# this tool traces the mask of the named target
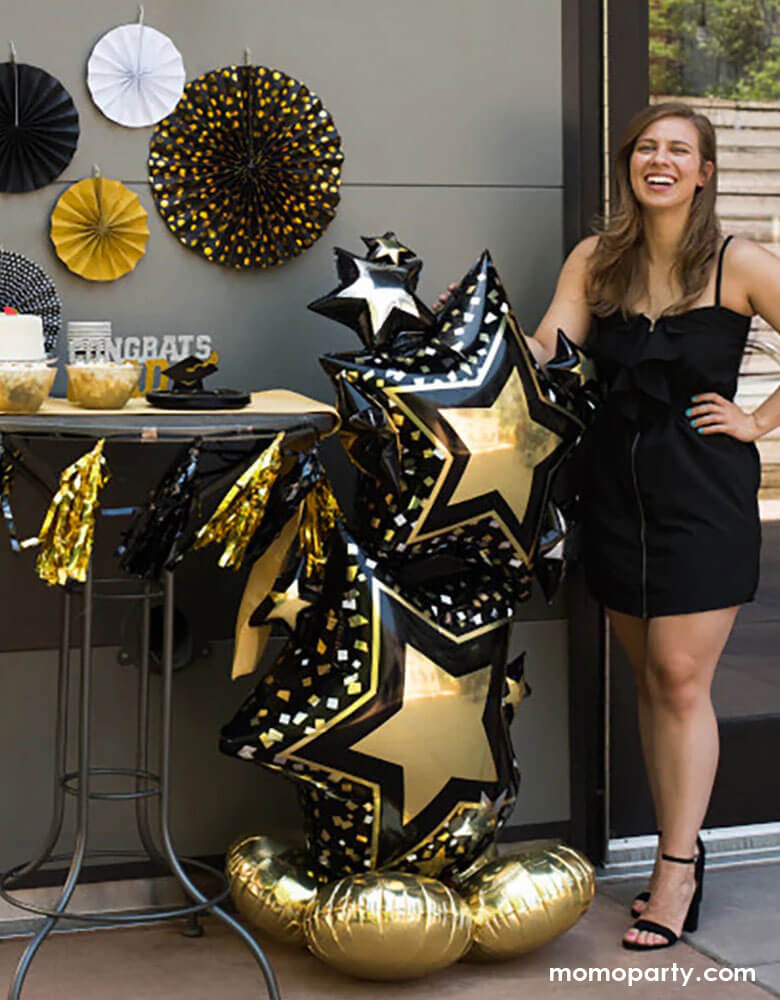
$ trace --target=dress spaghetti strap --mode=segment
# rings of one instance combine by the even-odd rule
[[[720,308],[721,284],[724,252],[729,242],[732,238],[733,234],[729,234],[724,240],[719,255],[716,282],[716,295],[715,306]]]

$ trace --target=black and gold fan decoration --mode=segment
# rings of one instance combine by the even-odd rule
[[[211,71],[188,83],[174,112],[157,124],[151,140],[148,164],[153,197],[163,219],[180,242],[214,262],[238,269],[279,264],[307,250],[322,234],[333,217],[338,203],[342,155],[340,138],[331,117],[318,98],[304,84],[275,69],[252,65],[234,65]]]

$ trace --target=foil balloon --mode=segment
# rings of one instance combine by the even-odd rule
[[[370,980],[403,980],[416,978],[444,968],[456,962],[471,945],[472,914],[458,894],[437,880],[402,873],[389,872],[364,874],[342,879],[321,889],[304,916],[304,931],[309,949],[327,964],[347,974]]]
[[[305,913],[324,881],[324,876],[315,869],[305,851],[281,844],[263,836],[251,835],[237,840],[227,852],[225,869],[230,885],[231,897],[240,915],[253,926],[286,944],[304,946],[305,942],[303,927]]]
[[[387,231],[381,236],[360,237],[368,249],[367,260],[385,262],[397,267],[401,266],[411,275],[411,287],[416,288],[417,282],[422,266],[422,262],[417,256],[415,252],[400,242],[393,231]]]
[[[586,427],[591,424],[604,397],[596,364],[587,352],[571,342],[562,329],[558,328],[555,355],[543,366],[538,366],[540,384],[550,400],[559,403],[569,409],[582,423]]]
[[[546,600],[549,605],[558,591],[564,578],[566,569],[565,543],[567,535],[567,523],[561,508],[555,503],[549,500],[545,513],[540,535],[537,559],[534,566],[534,575],[539,582]]]
[[[554,477],[585,429],[581,420],[565,406],[551,400],[539,380],[535,364],[517,324],[489,254],[486,250],[437,319],[435,334],[423,337],[403,333],[386,349],[326,356],[320,360],[336,386],[344,412],[347,449],[361,470],[354,532],[378,553],[417,555],[448,551],[468,559],[512,570],[525,582],[538,550],[540,532]],[[359,448],[348,439],[355,433],[355,409],[371,406],[388,418],[375,417],[373,439],[366,432]],[[382,456],[388,453],[388,428],[395,434],[402,472],[400,490],[383,468]]]
[[[290,543],[290,562],[270,589],[273,599],[262,605],[260,619],[285,618],[292,637],[231,721],[223,727],[220,747],[223,752],[283,773],[301,784],[309,849],[318,866],[336,876],[387,867],[432,875],[467,866],[488,846],[511,812],[519,779],[504,712],[506,651],[515,593],[509,580],[477,570],[404,585],[357,544],[338,518],[325,539],[324,559],[315,573],[302,571],[296,560],[306,562],[306,553]],[[309,590],[307,581],[320,575],[316,591]]]
[[[595,871],[587,857],[567,845],[562,844],[549,848],[535,848],[505,856],[481,866],[458,890],[471,909],[473,921],[473,946],[467,958],[485,961],[509,959],[537,949],[565,932],[587,911],[595,893]]]
[[[396,265],[386,263],[382,260],[361,257],[336,247],[336,263],[340,284],[333,292],[309,304],[309,309],[345,324],[356,331],[367,348],[384,345],[391,341],[402,330],[429,330],[434,324],[434,314],[412,291],[420,270],[403,264]]]

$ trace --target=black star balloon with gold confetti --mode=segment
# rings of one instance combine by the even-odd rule
[[[260,66],[247,65],[218,68],[188,83],[174,111],[156,125],[150,144],[148,164],[152,193],[160,215],[180,242],[212,261],[236,269],[277,265],[305,251],[319,238],[334,216],[338,202],[342,160],[341,141],[330,114],[310,88],[279,70]]]
[[[539,382],[548,398],[552,401],[564,406],[577,416],[585,426],[590,426],[604,397],[596,364],[589,354],[571,341],[562,329],[558,328],[555,355],[542,367],[537,367]]]
[[[484,570],[439,576],[417,585],[402,584],[363,550],[338,519],[328,534],[319,595],[308,590],[294,542],[290,559],[252,623],[282,619],[292,638],[221,735],[222,752],[274,769],[301,783],[309,846],[313,859],[329,873],[345,874],[385,867],[432,874],[467,868],[487,846],[512,810],[519,778],[508,733],[508,704],[513,709],[523,696],[522,669],[506,679],[507,641],[515,594],[507,578]],[[407,567],[408,579],[420,579],[414,567]]]
[[[490,257],[486,250],[439,315],[434,336],[399,335],[386,349],[324,356],[322,363],[336,385],[345,418],[344,433],[349,455],[358,457],[352,418],[344,402],[356,393],[388,415],[400,451],[401,489],[375,464],[359,477],[355,530],[364,543],[382,553],[416,555],[450,551],[472,560],[507,567],[522,576],[532,568],[554,476],[581,436],[584,425],[571,409],[549,399]],[[386,449],[386,425],[375,432],[376,448]]]

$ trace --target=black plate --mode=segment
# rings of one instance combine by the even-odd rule
[[[193,392],[152,391],[146,394],[147,401],[154,406],[165,409],[188,410],[205,410],[240,409],[248,405],[251,400],[251,394],[229,389],[216,390]]]

